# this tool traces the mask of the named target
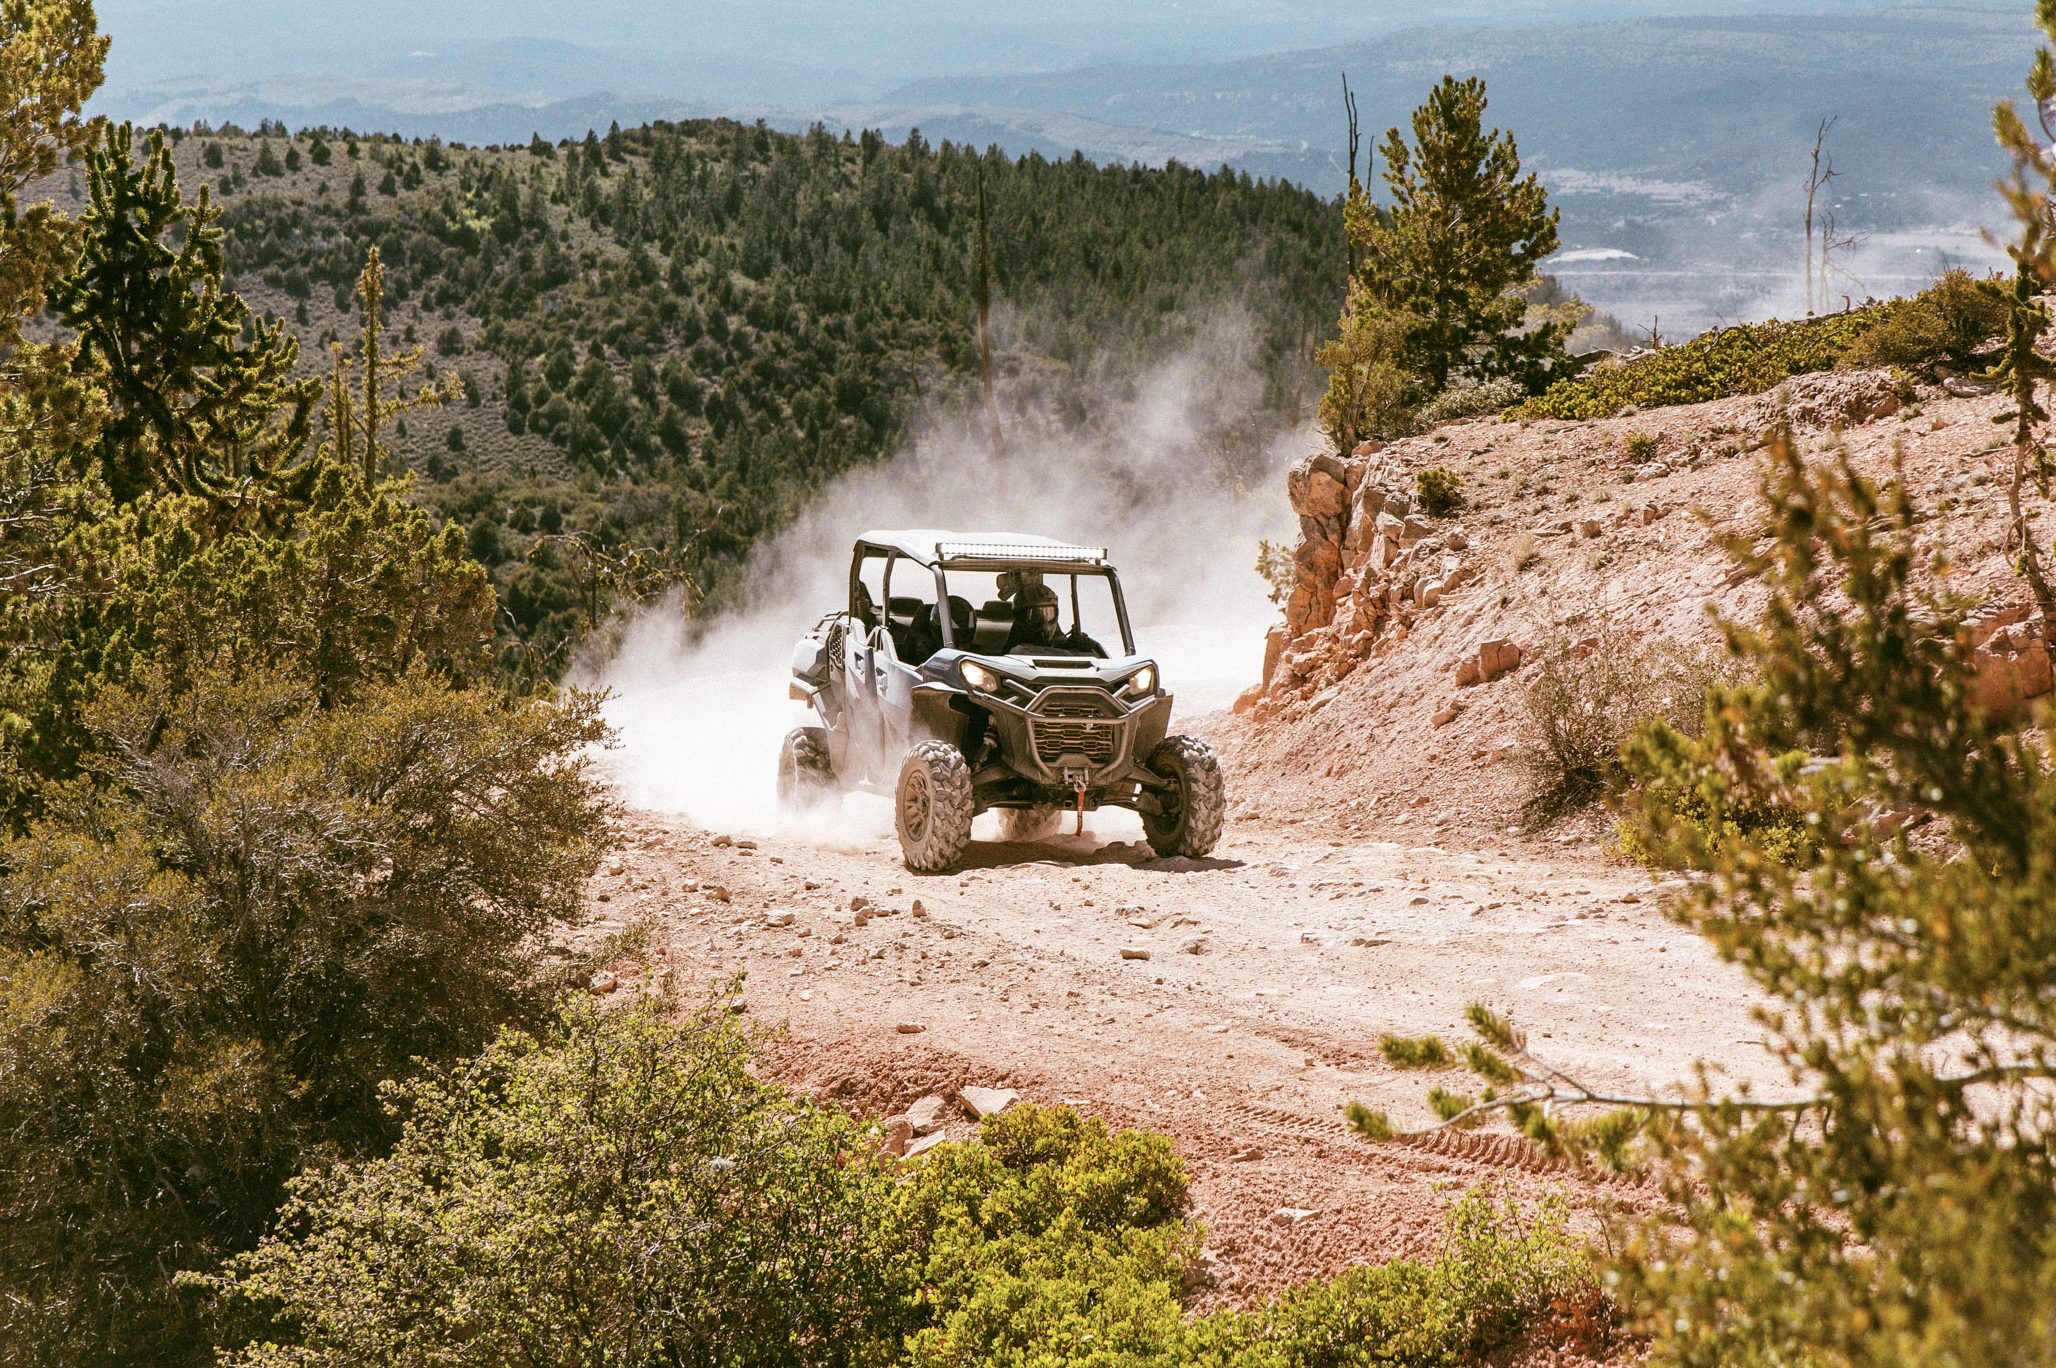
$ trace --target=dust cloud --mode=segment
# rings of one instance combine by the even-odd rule
[[[775,800],[775,762],[784,733],[812,716],[786,694],[795,644],[822,615],[844,605],[852,542],[866,529],[908,527],[1025,533],[1108,547],[1121,576],[1140,653],[1156,657],[1176,698],[1173,722],[1224,707],[1259,677],[1264,635],[1279,614],[1254,568],[1259,540],[1288,538],[1291,518],[1282,490],[1282,468],[1312,442],[1311,428],[1223,440],[1257,408],[1258,389],[1242,330],[1223,323],[1198,346],[1155,368],[1118,394],[1096,397],[1089,431],[1065,433],[1038,406],[1006,415],[1004,459],[995,459],[976,411],[944,418],[892,460],[839,476],[787,529],[755,550],[731,607],[710,619],[684,623],[675,606],[646,613],[626,629],[615,657],[583,679],[613,692],[606,712],[621,741],[608,760],[626,801],[723,831],[798,836],[851,849],[891,835],[891,806],[882,798],[846,794],[838,811],[795,818],[781,813]],[[1138,838],[1140,822],[1127,812],[1088,816],[1087,838]]]

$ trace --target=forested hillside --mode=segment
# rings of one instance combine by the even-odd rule
[[[1169,355],[1232,322],[1256,391],[1232,411],[1230,445],[1308,412],[1319,391],[1309,356],[1341,298],[1338,208],[1298,189],[1227,174],[1121,168],[882,140],[783,135],[729,121],[630,129],[567,144],[470,150],[325,130],[290,136],[281,128],[174,133],[173,159],[188,194],[206,187],[223,208],[229,283],[302,339],[301,373],[325,371],[331,341],[354,344],[360,330],[355,285],[372,247],[380,251],[393,342],[427,348],[423,374],[451,392],[443,408],[402,414],[390,439],[395,456],[418,474],[417,497],[461,525],[500,589],[505,663],[534,676],[555,675],[597,604],[682,578],[714,594],[753,538],[790,515],[826,475],[886,456],[923,424],[941,422],[979,392],[979,194],[986,195],[995,385],[1004,425],[1093,423],[1096,396],[1115,394]],[[50,184],[60,204],[80,193],[75,174]]]

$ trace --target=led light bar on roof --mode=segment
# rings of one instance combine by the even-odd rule
[[[943,559],[1021,560],[1096,563],[1104,562],[1107,556],[1107,548],[1090,548],[1050,544],[1016,544],[996,542],[939,542],[936,553]]]

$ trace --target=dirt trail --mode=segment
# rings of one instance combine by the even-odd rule
[[[976,841],[959,873],[925,877],[905,872],[890,836],[841,840],[833,849],[801,839],[735,838],[641,811],[594,888],[598,918],[578,933],[587,941],[647,918],[653,933],[643,962],[618,966],[628,987],[667,969],[680,990],[743,970],[750,1016],[790,1031],[766,1058],[770,1074],[864,1115],[891,1115],[927,1092],[990,1084],[1171,1135],[1194,1172],[1195,1214],[1207,1224],[1220,1295],[1237,1301],[1366,1260],[1433,1249],[1445,1206],[1466,1186],[1498,1174],[1524,1192],[1559,1185],[1583,1199],[1648,1200],[1643,1189],[1562,1169],[1525,1142],[1485,1131],[1380,1147],[1352,1134],[1340,1110],[1352,1098],[1389,1110],[1401,1124],[1426,1124],[1429,1077],[1393,1070],[1376,1050],[1381,1032],[1462,1035],[1462,1007],[1477,999],[1514,1012],[1541,1051],[1595,1080],[1627,1088],[1674,1084],[1702,1057],[1767,1090],[1780,1081],[1756,1041],[1744,980],[1657,909],[1663,891],[1641,872],[1525,854],[1313,839],[1289,828],[1233,823],[1214,859],[1157,861],[1123,814],[1095,818],[1104,830],[1032,845]],[[1275,1217],[1282,1207],[1314,1212],[1291,1225]],[[852,901],[875,905],[860,926]]]

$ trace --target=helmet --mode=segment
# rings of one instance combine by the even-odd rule
[[[1057,595],[1045,585],[1038,583],[1021,586],[1015,598],[1016,620],[1024,624],[1032,624],[1046,635],[1054,635],[1060,614]]]

